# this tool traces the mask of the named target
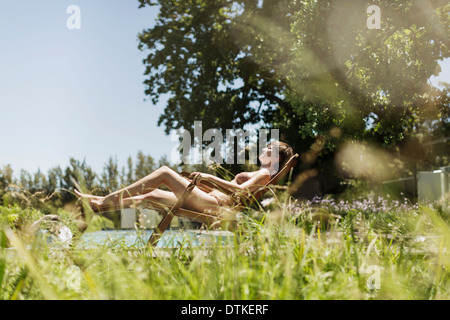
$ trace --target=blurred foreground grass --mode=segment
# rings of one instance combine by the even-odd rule
[[[297,203],[282,195],[263,209],[249,212],[240,219],[233,244],[228,247],[195,247],[185,244],[162,255],[149,247],[101,246],[91,249],[78,249],[77,243],[82,235],[70,214],[62,210],[58,212],[63,224],[70,228],[74,236],[70,246],[48,244],[30,230],[30,224],[43,216],[38,210],[0,207],[0,299],[277,299],[450,299],[450,230],[450,200],[445,200],[434,204],[417,206],[379,201],[362,200],[351,203],[324,201]]]

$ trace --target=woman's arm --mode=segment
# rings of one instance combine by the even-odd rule
[[[241,191],[247,190],[251,193],[258,189],[261,185],[265,185],[270,179],[270,174],[268,170],[262,169],[245,182],[241,184],[236,184],[235,180],[229,181],[222,179],[210,174],[196,172],[195,174],[199,174],[202,179],[210,182],[216,185],[220,188],[228,190],[232,192]]]

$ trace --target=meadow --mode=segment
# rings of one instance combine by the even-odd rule
[[[340,299],[344,300],[395,299],[446,300],[450,298],[450,230],[450,199],[428,204],[413,204],[408,201],[390,200],[386,198],[345,200],[321,199],[299,202],[282,193],[263,202],[265,206],[249,209],[238,217],[232,239],[228,245],[192,246],[188,243],[182,243],[176,248],[161,250],[146,246],[144,241],[139,245],[129,246],[119,242],[114,245],[101,245],[88,249],[77,246],[82,236],[73,214],[62,209],[58,210],[59,221],[42,223],[37,231],[31,224],[43,217],[43,213],[36,209],[13,206],[0,206],[0,245],[0,299],[22,300],[49,299],[102,299],[225,300],[232,299],[243,300]],[[61,226],[69,227],[73,236],[70,242],[49,241],[41,235],[57,234]],[[100,229],[103,224],[101,218],[94,216],[85,233]]]
[[[108,4],[108,14],[102,14],[107,1],[88,1],[67,8],[40,4],[31,11],[9,5],[7,9],[4,59],[7,91],[0,103],[4,108],[3,142],[4,162],[39,168],[33,175],[23,169],[16,173],[9,164],[0,167],[0,300],[400,300],[450,300],[450,195],[436,202],[418,203],[358,187],[392,186],[412,198],[418,196],[420,174],[442,168],[441,177],[449,167],[450,101],[448,78],[448,34],[450,19],[448,1],[385,0],[371,1],[289,1],[285,0],[199,1],[138,0],[133,6],[141,9],[139,15],[129,7]],[[265,128],[271,128],[271,140],[283,139],[301,156],[287,186],[277,186],[264,200],[238,213],[227,245],[213,242],[199,245],[184,240],[170,248],[147,247],[142,224],[135,224],[136,244],[120,240],[88,247],[81,246],[87,235],[118,227],[117,221],[94,215],[87,205],[81,205],[72,192],[74,188],[101,196],[138,181],[162,166],[171,166],[177,149],[184,154],[174,171],[209,172],[229,180],[231,174],[256,170],[256,164],[239,165],[241,156],[256,155],[250,147],[256,140],[263,146]],[[140,151],[119,167],[116,151],[133,150],[137,145],[154,152],[164,144],[155,131],[157,126],[183,142],[158,161]],[[235,135],[225,142],[228,173],[204,161],[205,157],[221,164],[220,142],[232,132],[250,149],[228,148]],[[87,164],[86,158],[107,153],[111,155],[99,175]],[[66,167],[57,164],[45,173],[39,169],[55,162],[62,151],[83,156],[83,161],[70,157]],[[205,153],[193,165],[187,156],[192,143]],[[315,194],[335,195],[321,199],[295,200]],[[158,106],[147,115],[143,109]],[[246,135],[258,128],[258,135]]]

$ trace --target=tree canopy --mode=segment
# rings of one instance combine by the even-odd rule
[[[350,0],[289,1],[281,0],[168,0],[160,1],[140,0],[140,6],[157,5],[160,10],[155,26],[139,33],[139,48],[149,54],[144,58],[146,94],[156,103],[162,94],[170,95],[167,104],[158,124],[164,125],[167,133],[178,128],[193,129],[194,120],[203,120],[203,128],[242,128],[250,124],[279,128],[282,139],[291,144],[297,152],[304,153],[315,147],[324,158],[331,157],[339,139],[361,139],[385,147],[397,146],[430,123],[447,115],[448,125],[448,90],[437,91],[427,82],[430,77],[439,73],[439,61],[449,56],[448,38],[450,5],[440,0],[374,0],[370,1]],[[379,28],[369,27],[370,19],[378,19]],[[368,8],[373,5],[380,9],[376,17]]]

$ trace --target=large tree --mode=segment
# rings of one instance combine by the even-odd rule
[[[164,0],[158,1],[140,0],[141,6],[154,4],[159,6],[160,12],[155,26],[139,34],[140,49],[149,53],[143,61],[146,67],[146,93],[155,103],[164,93],[170,96],[158,123],[165,126],[166,132],[179,128],[192,129],[194,120],[203,120],[203,128],[241,128],[249,124],[263,124],[281,129],[282,137],[292,144],[298,152],[306,152],[312,147],[326,157],[331,156],[338,137],[368,140],[384,146],[396,145],[412,132],[423,114],[420,108],[430,100],[431,88],[426,80],[440,71],[438,61],[448,57],[449,6],[446,1],[436,0],[344,0],[290,1],[278,0]],[[371,28],[372,19],[379,19],[380,27]],[[367,9],[375,4],[380,12]]]
[[[269,21],[276,21],[289,37],[294,37],[290,32],[290,20],[286,15],[290,0],[265,1],[261,7],[257,1],[231,1],[217,0],[199,1],[195,0],[181,1],[158,1],[160,12],[155,26],[139,34],[140,48],[147,51],[148,55],[144,62],[146,69],[145,73],[148,77],[145,81],[147,88],[145,92],[156,103],[162,94],[170,94],[164,113],[160,117],[159,124],[165,124],[167,134],[173,129],[183,128],[188,129],[193,128],[194,120],[203,120],[203,128],[242,128],[247,124],[272,120],[265,118],[261,111],[284,103],[282,92],[286,89],[286,79],[277,75],[275,70],[267,63],[271,61],[286,59],[289,49],[275,48],[265,42],[267,34],[262,34],[253,20],[257,17]],[[142,6],[152,2],[140,0]]]

